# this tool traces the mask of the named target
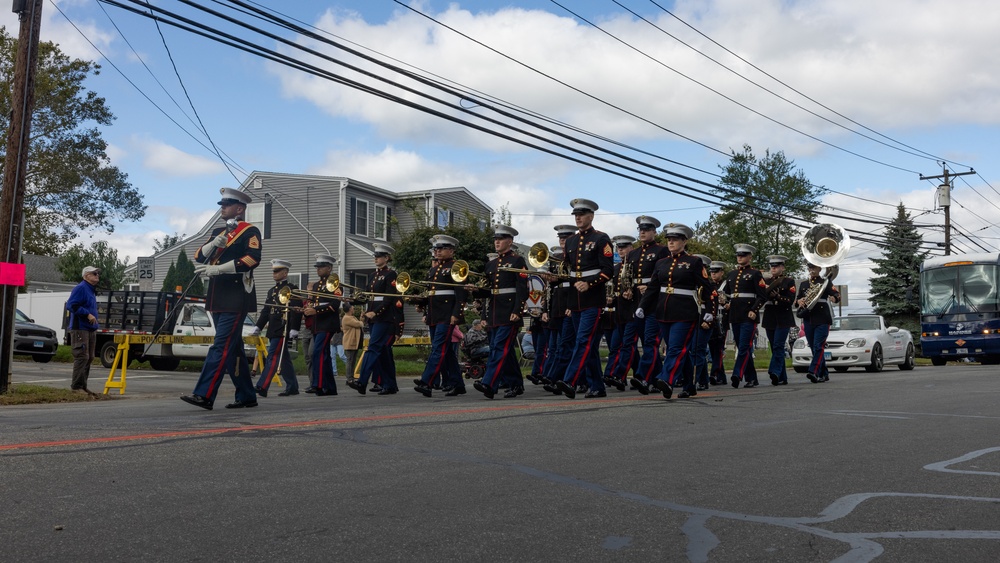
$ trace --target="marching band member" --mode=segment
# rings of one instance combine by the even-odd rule
[[[301,309],[302,301],[295,296],[284,306],[279,306],[278,295],[283,288],[296,289],[298,288],[287,280],[291,263],[285,260],[275,259],[271,261],[275,285],[269,290],[253,333],[254,337],[267,327],[265,335],[268,340],[267,357],[262,373],[255,387],[257,394],[266,398],[268,389],[275,374],[279,371],[285,383],[285,389],[278,396],[289,396],[299,394],[299,387],[290,354],[282,352],[287,349],[286,340],[296,338],[301,325]]]
[[[650,381],[662,371],[662,359],[659,352],[660,332],[658,324],[653,316],[643,319],[635,318],[626,326],[622,345],[633,351],[638,340],[642,342],[642,353],[638,368],[634,372],[629,384],[642,394],[648,394]],[[631,297],[638,302],[645,292],[656,262],[669,256],[669,250],[656,242],[655,238],[661,223],[655,218],[643,215],[636,218],[640,246],[630,252],[628,258],[637,286],[631,291],[639,294]],[[625,372],[621,371],[615,375],[624,378]]]
[[[710,291],[702,287],[699,297],[702,316],[711,315],[712,321],[701,320],[697,325],[692,353],[694,376],[697,391],[707,390],[709,386],[709,374],[707,358],[708,350],[708,343],[716,323],[716,318],[718,314],[718,304],[717,293],[713,296],[715,289],[715,284],[711,282],[711,276],[709,276]],[[712,261],[707,255],[697,254],[695,256],[701,259],[706,270]]]
[[[727,375],[724,364],[725,346],[729,328],[728,309],[724,307],[725,303],[725,272],[726,264],[721,261],[711,261],[709,268],[710,277],[718,296],[718,304],[716,318],[712,324],[711,334],[708,341],[709,355],[712,365],[709,379],[710,385],[725,385],[727,381]]]
[[[559,396],[563,392],[557,388],[556,383],[564,373],[571,354],[575,336],[572,330],[572,320],[567,307],[567,295],[571,285],[569,280],[551,276],[545,277],[549,284],[551,302],[548,308],[549,338],[547,358],[542,371],[543,389]],[[550,247],[551,260],[549,264],[549,272],[556,273],[559,269],[554,261],[565,261],[564,249],[566,239],[577,231],[575,225],[560,225],[555,227],[559,241],[559,246]]]
[[[807,378],[814,383],[829,381],[829,373],[825,358],[825,346],[832,320],[832,312],[829,303],[836,303],[840,301],[840,293],[835,285],[829,284],[822,292],[813,308],[805,316],[803,322],[806,337],[812,353],[812,359],[808,369]],[[801,309],[807,306],[805,297],[808,293],[809,288],[824,282],[820,277],[821,267],[813,264],[808,264],[809,279],[802,282],[799,287],[797,306]]]
[[[341,331],[340,315],[342,289],[338,288],[332,293],[327,286],[327,280],[331,275],[337,259],[330,255],[316,254],[314,266],[319,279],[311,285],[308,291],[312,294],[303,309],[303,314],[313,319],[314,340],[313,344],[311,368],[311,386],[304,391],[308,393],[314,393],[318,396],[338,394],[336,383],[333,372],[330,344],[333,334]]]
[[[397,339],[402,316],[402,303],[401,298],[390,296],[398,293],[396,289],[397,272],[389,267],[394,250],[391,246],[381,243],[373,243],[373,260],[376,268],[365,291],[380,294],[368,296],[364,317],[370,325],[370,335],[368,347],[364,353],[358,380],[349,380],[347,384],[364,396],[368,381],[375,376],[377,389],[373,388],[380,395],[388,395],[397,393],[396,370],[392,349],[393,342]]]
[[[796,325],[792,311],[792,306],[796,296],[796,287],[794,279],[785,275],[785,257],[780,255],[771,255],[766,258],[770,269],[771,280],[768,284],[768,301],[764,304],[761,326],[765,329],[771,348],[771,356],[768,372],[772,385],[787,385],[787,369],[785,363],[785,350],[790,329]]]
[[[430,353],[421,378],[415,381],[415,390],[427,397],[431,397],[435,380],[441,375],[447,396],[455,396],[467,393],[452,342],[452,334],[464,317],[464,306],[466,299],[466,292],[464,288],[445,284],[453,284],[450,273],[455,260],[454,255],[459,242],[456,238],[447,235],[439,234],[430,238],[435,260],[427,275],[427,298],[413,301],[425,307],[425,314],[431,341]],[[440,285],[435,282],[446,282]]]
[[[623,280],[622,270],[630,268],[627,264],[627,258],[637,238],[628,235],[621,235],[611,238],[621,261],[616,265],[613,277],[614,323],[614,331],[609,347],[609,352],[606,370],[606,383],[616,387],[620,392],[626,389],[625,375],[632,366],[633,360],[638,360],[635,351],[635,332],[632,333],[632,341],[629,346],[624,344],[624,337],[626,326],[634,320],[634,313],[638,303],[638,293],[631,290],[632,278],[630,274],[627,280]],[[627,290],[631,298],[623,296]]]
[[[735,249],[738,267],[730,272],[726,280],[728,290],[731,297],[726,305],[735,340],[738,347],[734,368],[730,379],[733,387],[738,388],[741,380],[745,382],[745,388],[757,387],[758,382],[753,360],[753,348],[756,326],[759,321],[759,311],[766,299],[766,285],[760,271],[751,266],[752,257],[757,249],[749,244],[736,244]]]
[[[195,261],[201,263],[194,270],[209,277],[206,308],[212,314],[216,328],[216,333],[203,365],[198,381],[192,394],[182,396],[180,400],[211,411],[224,374],[228,373],[236,388],[235,401],[225,408],[257,407],[257,400],[243,348],[242,326],[248,312],[255,311],[257,302],[253,274],[261,259],[261,234],[258,228],[243,220],[247,205],[252,201],[249,195],[232,188],[222,188],[219,214],[228,226],[213,229],[209,241],[195,252]],[[228,227],[231,221],[235,227]]]
[[[605,283],[613,276],[613,250],[608,235],[593,228],[592,223],[598,205],[590,200],[579,198],[570,201],[578,232],[566,240],[566,262],[572,285],[569,295],[568,308],[571,312],[576,336],[574,350],[564,376],[556,384],[568,398],[575,398],[577,385],[583,376],[589,379],[589,389],[585,396],[589,398],[606,396],[605,386],[602,378],[598,353],[600,312],[606,301]]]
[[[499,388],[501,377],[510,386],[504,398],[513,398],[523,393],[523,382],[516,353],[517,347],[515,340],[523,323],[522,316],[527,296],[526,278],[517,273],[498,269],[502,267],[526,269],[527,265],[523,257],[514,254],[511,250],[514,238],[519,233],[514,228],[499,224],[495,228],[494,243],[497,256],[485,265],[484,277],[488,287],[482,288],[469,284],[464,288],[475,297],[487,298],[484,317],[491,337],[490,353],[483,379],[474,383],[474,388],[492,400]]]
[[[661,338],[667,341],[667,350],[662,372],[652,383],[666,398],[670,399],[675,380],[691,367],[690,351],[695,339],[695,333],[702,322],[711,323],[715,316],[703,312],[698,295],[706,295],[714,302],[716,294],[711,286],[706,268],[701,258],[688,254],[685,250],[687,241],[694,233],[685,225],[671,223],[665,230],[670,256],[657,262],[636,312],[637,317],[644,319],[646,310],[650,312],[649,316],[656,319],[660,328]],[[677,395],[680,399],[696,394],[693,381],[685,381],[683,390]]]

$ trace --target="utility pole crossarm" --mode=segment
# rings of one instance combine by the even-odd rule
[[[966,175],[976,174],[975,170],[971,168],[966,172],[955,173],[948,170],[946,163],[942,163],[943,171],[942,175],[926,176],[920,174],[920,181],[928,180],[943,179],[943,183],[938,188],[938,193],[940,205],[944,210],[945,223],[944,228],[945,242],[944,240],[945,255],[951,255],[951,234],[950,201],[951,178]]]

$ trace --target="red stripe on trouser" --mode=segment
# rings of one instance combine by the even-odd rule
[[[659,345],[661,340],[659,334],[657,334],[654,339],[655,343],[653,347],[653,358],[649,366],[648,370],[643,376],[643,381],[649,382],[654,372],[655,364],[659,354]],[[645,348],[645,341],[644,346]]]
[[[326,331],[324,340],[322,344],[324,348],[320,354],[317,378],[317,388],[322,389],[324,388],[324,384],[323,377],[324,373],[325,361],[329,353],[329,343],[332,338],[332,333]]]
[[[686,337],[680,355],[675,360],[675,364],[670,370],[668,378],[668,384],[673,387],[677,372],[677,371],[683,363],[682,360],[686,357],[691,338],[694,332],[695,324],[692,324]]]
[[[439,362],[433,369],[430,379],[428,383],[432,385],[439,375],[445,358],[445,354],[447,354],[447,348],[449,344],[453,330],[453,325],[449,325],[448,333],[442,340],[442,349],[439,356]]]
[[[593,343],[594,335],[599,333],[599,323],[597,318],[592,326],[594,327],[592,332],[588,338],[585,348],[581,357],[580,362],[570,383],[575,386],[588,360],[589,352]]]
[[[509,331],[509,335],[506,340],[502,354],[496,368],[494,379],[491,383],[491,387],[495,390],[499,387],[495,384],[501,377],[505,360],[506,360],[510,349],[510,344],[515,337],[516,339],[516,333],[513,328]]]
[[[274,376],[279,366],[281,351],[285,345],[285,339],[281,338],[279,342],[279,346],[276,350],[275,357],[270,358],[268,369],[263,388],[267,389],[271,383]]]
[[[819,371],[820,367],[820,361],[825,353],[825,341],[820,347],[819,355],[817,353],[813,359],[813,364],[809,372],[815,375],[820,375]]]
[[[748,350],[745,354],[742,362],[738,371],[739,373],[739,378],[742,379],[748,362],[752,355],[751,351]]]
[[[209,396],[215,396],[215,391],[221,383],[221,377],[224,371],[231,341],[239,325],[242,325],[242,320],[238,314],[235,320],[239,322],[234,322],[234,326],[226,340],[222,356],[211,381],[209,389]],[[242,332],[240,336],[242,339]]]

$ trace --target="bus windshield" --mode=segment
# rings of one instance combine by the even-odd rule
[[[940,315],[997,311],[1000,307],[998,296],[998,266],[994,264],[964,264],[966,265],[944,267],[926,270],[922,273],[921,285],[922,291],[921,314],[926,315]]]

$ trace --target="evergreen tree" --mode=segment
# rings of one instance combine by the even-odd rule
[[[696,249],[713,258],[732,264],[734,260],[734,244],[745,243],[755,246],[758,251],[754,258],[759,266],[767,255],[778,254],[787,256],[786,269],[791,276],[804,271],[804,263],[799,249],[800,229],[787,223],[787,219],[794,218],[809,224],[815,222],[814,210],[819,204],[823,189],[812,185],[801,170],[796,170],[794,162],[787,159],[781,151],[772,154],[768,150],[761,159],[754,155],[750,146],[744,145],[742,153],[734,153],[727,166],[720,166],[723,176],[714,192],[731,200],[720,206],[720,211],[712,213],[708,221],[694,225],[697,242]]]
[[[205,296],[205,291],[204,284],[200,276],[195,278],[195,266],[183,250],[178,255],[176,262],[172,263],[164,280],[162,291],[175,292],[177,287],[181,287],[182,293],[186,288],[189,296]],[[190,288],[188,288],[190,282]]]
[[[873,305],[876,313],[884,316],[887,324],[919,331],[919,311],[920,269],[922,262],[927,258],[927,253],[920,250],[924,238],[914,226],[912,219],[901,202],[897,208],[897,214],[885,231],[885,242],[876,244],[882,251],[882,258],[871,259],[876,265],[872,270],[874,275],[870,281],[871,293],[869,300]]]

